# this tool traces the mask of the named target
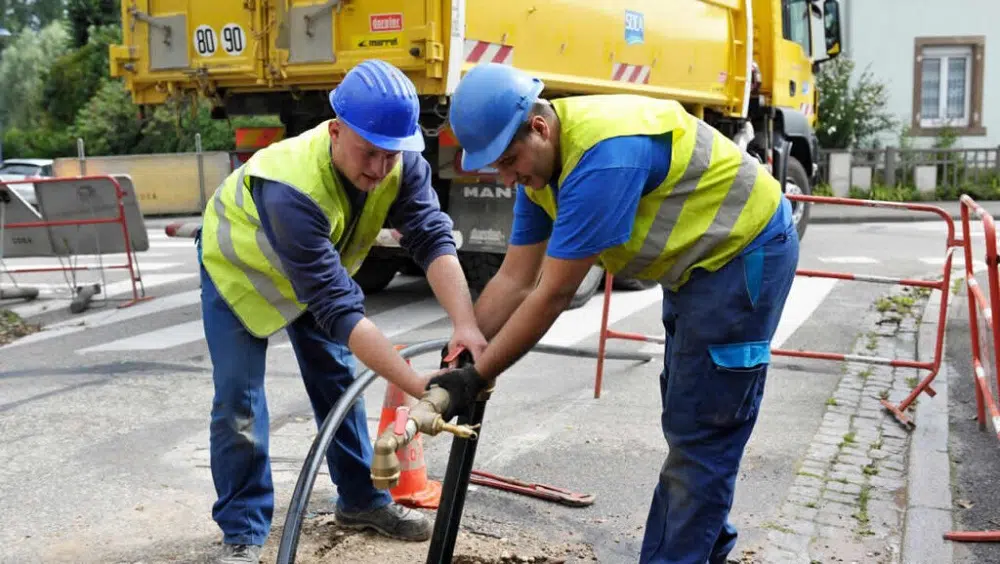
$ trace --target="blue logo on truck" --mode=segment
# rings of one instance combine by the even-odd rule
[[[625,42],[630,45],[641,44],[644,42],[644,18],[642,13],[626,10],[625,15]]]

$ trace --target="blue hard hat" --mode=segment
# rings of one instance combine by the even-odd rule
[[[475,66],[460,81],[452,98],[450,113],[450,125],[463,150],[462,169],[473,170],[483,168],[497,160],[508,147],[518,128],[526,119],[544,85],[542,81],[508,65],[487,63]]]
[[[396,67],[381,60],[367,60],[354,67],[347,73],[339,86],[330,92],[329,100],[338,120],[344,123],[373,145],[387,151],[423,151],[425,147],[422,131],[419,125],[420,107],[416,89],[407,76]]]

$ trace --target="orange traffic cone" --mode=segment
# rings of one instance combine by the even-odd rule
[[[395,501],[404,506],[435,509],[439,506],[442,483],[428,480],[424,459],[421,434],[417,433],[407,446],[397,452],[400,465],[400,477],[397,486],[390,489],[390,493]],[[411,407],[418,402],[389,381],[388,381],[376,437],[387,427],[392,425],[396,417],[396,408],[402,406]]]

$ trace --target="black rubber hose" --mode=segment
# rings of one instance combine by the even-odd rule
[[[357,376],[355,380],[344,393],[324,421],[310,449],[292,495],[283,529],[276,562],[280,564],[290,564],[294,562],[302,524],[314,483],[333,437],[351,408],[378,375],[370,369],[366,369]],[[414,344],[400,350],[399,354],[405,359],[429,352],[438,352],[449,342],[447,338]]]
[[[335,405],[321,426],[307,456],[291,497],[288,511],[286,515],[277,555],[276,564],[293,564],[304,518],[314,483],[333,437],[350,409],[377,376],[371,369],[366,369],[359,374]],[[531,351],[546,354],[557,354],[567,356],[597,358],[597,350],[538,344]],[[399,350],[399,355],[406,359],[430,352],[439,352],[448,343],[450,339],[440,339],[418,343]],[[649,361],[653,358],[649,353],[605,351],[605,358],[611,360],[626,360]]]

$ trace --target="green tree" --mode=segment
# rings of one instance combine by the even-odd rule
[[[852,84],[856,63],[844,55],[822,65],[816,77],[816,84],[819,94],[819,99],[817,136],[822,147],[830,149],[844,149],[873,143],[879,134],[892,130],[897,127],[897,120],[888,110],[889,97],[886,84],[879,82],[867,67]]]
[[[28,128],[48,125],[43,105],[43,91],[53,62],[68,51],[68,36],[64,23],[56,21],[50,24],[38,33],[20,33],[5,51],[0,59],[0,82],[3,86],[0,90],[0,124],[4,127],[12,127]]]
[[[82,47],[88,44],[93,29],[108,26],[120,26],[120,0],[68,0],[66,9],[68,16],[73,44],[74,47]]]
[[[66,127],[74,122],[78,113],[87,103],[100,87],[103,81],[109,77],[109,45],[120,41],[120,27],[112,25],[92,28],[87,44],[62,56],[54,62],[43,91],[43,107],[60,127]]]
[[[62,19],[65,14],[64,0],[0,0],[0,26],[15,34],[25,29],[36,31],[44,28],[53,22]]]

